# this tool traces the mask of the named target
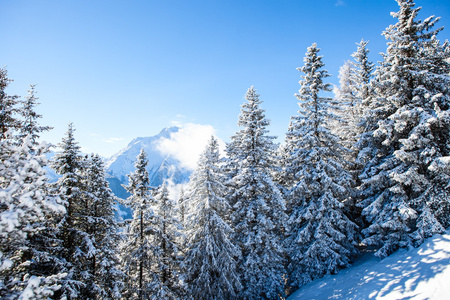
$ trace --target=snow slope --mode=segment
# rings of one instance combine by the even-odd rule
[[[371,253],[367,253],[355,262],[352,267],[342,270],[338,275],[328,275],[303,287],[288,298],[289,300],[338,299],[390,299],[394,300],[405,299],[426,299],[439,300],[450,299],[450,228],[444,235],[435,235],[419,247],[410,249],[402,249],[382,260],[376,257]]]

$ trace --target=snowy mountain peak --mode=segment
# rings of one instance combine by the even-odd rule
[[[173,139],[173,134],[179,132],[180,127],[171,127],[162,129],[157,135],[146,137],[138,137],[134,139],[123,149],[111,157],[106,164],[109,176],[116,179],[124,185],[127,181],[127,175],[133,172],[135,168],[134,164],[141,148],[147,153],[148,163],[147,169],[151,179],[151,185],[154,186],[160,185],[163,181],[170,178],[173,182],[178,183],[187,181],[191,172],[183,167],[178,159],[174,157],[170,154],[163,151],[160,146],[162,142]],[[117,196],[121,192],[115,191]]]
[[[139,137],[135,138],[123,149],[109,158],[106,163],[108,170],[117,171],[117,164],[125,159],[125,157],[134,161],[139,153],[141,148],[146,151],[148,155],[150,161],[151,157],[149,156],[156,156],[156,160],[164,156],[157,148],[159,140],[160,141],[163,139],[170,139],[172,133],[178,132],[180,128],[176,127],[172,127],[168,128],[165,128],[156,135],[149,137]]]
[[[126,149],[127,149],[136,145],[140,145],[143,147],[141,148],[146,148],[151,147],[151,145],[159,140],[165,138],[165,139],[169,139],[171,138],[171,134],[177,132],[181,129],[178,127],[171,127],[169,128],[165,128],[160,131],[157,135],[149,137],[138,137],[133,139],[128,145]]]
[[[187,182],[192,171],[184,167],[180,160],[169,153],[165,152],[163,147],[161,147],[162,143],[172,141],[175,137],[173,136],[181,130],[177,127],[172,127],[161,130],[157,135],[148,137],[138,137],[134,139],[123,149],[114,155],[107,161],[106,165],[110,187],[114,194],[118,197],[124,199],[128,197],[129,195],[122,185],[128,183],[127,175],[131,174],[135,169],[134,165],[137,157],[142,148],[147,154],[148,163],[147,168],[149,173],[150,185],[154,187],[161,185],[165,180],[169,180],[175,184],[183,183]],[[119,205],[119,210],[124,218],[131,218],[131,212]]]
[[[122,182],[126,182],[126,175],[127,175],[134,171],[134,162],[141,149],[144,149],[148,156],[149,163],[148,165],[148,169],[151,174],[157,171],[164,161],[169,160],[174,166],[179,165],[179,162],[168,154],[164,153],[160,150],[159,143],[166,139],[170,139],[172,134],[179,131],[179,127],[171,127],[169,128],[164,128],[161,132],[154,136],[148,137],[138,137],[134,139],[123,149],[111,157],[106,164],[109,174]]]

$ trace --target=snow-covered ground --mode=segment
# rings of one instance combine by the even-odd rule
[[[450,229],[443,235],[436,235],[417,248],[409,249],[402,249],[382,260],[377,258],[370,253],[366,254],[356,261],[351,268],[343,270],[338,275],[328,275],[305,286],[290,296],[288,300],[339,299],[392,299],[398,300],[415,299],[446,300],[450,299]]]

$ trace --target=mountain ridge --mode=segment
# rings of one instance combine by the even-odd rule
[[[118,179],[123,182],[128,181],[126,176],[134,171],[134,163],[141,149],[146,151],[149,162],[147,170],[152,174],[152,173],[156,172],[164,161],[170,160],[173,165],[180,165],[179,161],[173,158],[168,154],[162,153],[158,148],[158,142],[164,139],[170,139],[172,133],[178,132],[180,128],[178,127],[172,127],[168,128],[164,128],[156,135],[148,137],[136,137],[124,148],[119,151],[106,160],[105,166],[109,175]],[[154,185],[160,185],[159,181]]]
[[[124,148],[106,160],[105,166],[106,166],[107,179],[110,185],[111,190],[118,198],[125,199],[130,195],[123,186],[129,183],[127,175],[133,173],[135,169],[134,165],[139,152],[143,149],[147,154],[148,164],[146,169],[149,173],[150,187],[156,187],[167,181],[173,184],[181,184],[188,181],[192,170],[185,168],[179,160],[171,155],[163,152],[160,147],[159,143],[166,139],[171,139],[173,134],[178,132],[181,129],[178,127],[163,128],[157,135],[146,137],[139,137],[135,138]],[[131,217],[131,211],[120,204],[116,207],[120,216],[126,219]]]

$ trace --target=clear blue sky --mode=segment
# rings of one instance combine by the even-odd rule
[[[298,92],[300,75],[296,68],[302,66],[306,48],[316,41],[321,50],[326,68],[333,76],[329,82],[337,84],[339,68],[356,49],[355,43],[363,39],[370,40],[371,60],[380,61],[379,52],[385,52],[386,42],[381,32],[396,21],[390,15],[390,11],[399,11],[395,0],[221,0],[176,0],[143,1],[123,0],[74,0],[46,1],[0,0],[0,66],[6,66],[10,78],[15,79],[6,92],[25,96],[29,84],[38,84],[37,89],[41,104],[37,110],[44,116],[41,123],[55,128],[43,137],[49,142],[58,143],[64,135],[68,122],[73,122],[76,129],[76,138],[85,151],[109,156],[122,148],[135,137],[154,135],[175,121],[180,122],[212,125],[220,138],[226,141],[238,128],[236,124],[246,90],[253,84],[261,95],[266,114],[273,124],[269,127],[271,134],[283,138],[291,115],[295,114],[298,108],[294,93]],[[450,16],[450,0],[416,0],[417,6],[422,6],[421,19],[434,15],[443,17],[437,25],[446,27],[438,37],[441,41],[449,38]]]

